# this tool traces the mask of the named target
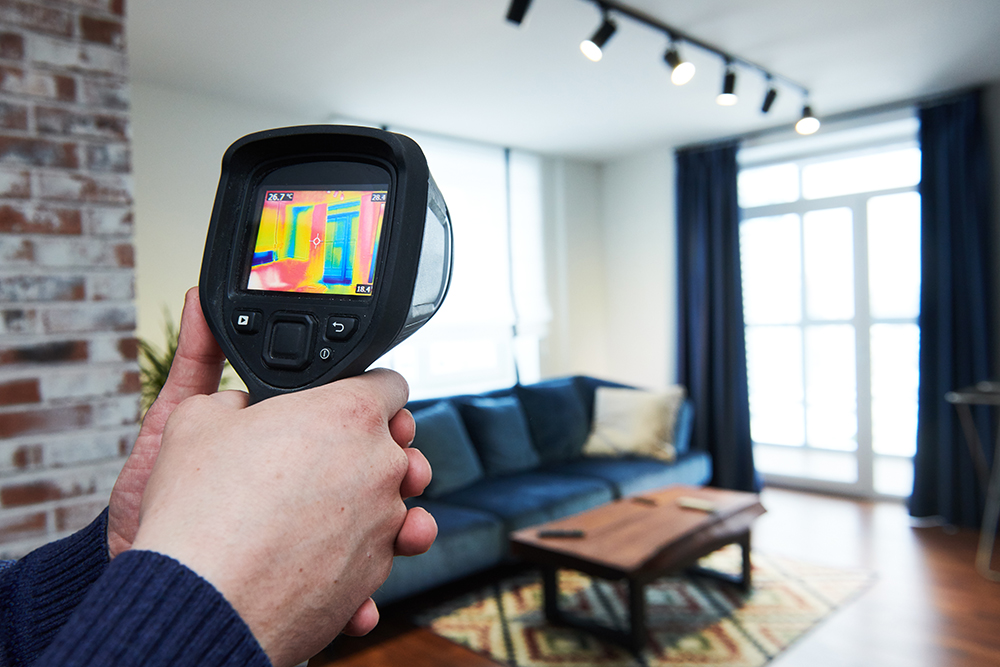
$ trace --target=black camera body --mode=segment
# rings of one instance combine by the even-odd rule
[[[450,215],[418,145],[406,136],[370,128],[322,125],[275,129],[249,135],[235,142],[226,152],[205,247],[199,285],[201,305],[212,333],[249,390],[253,401],[314,386],[362,373],[369,365],[422,326],[439,309],[450,284],[453,248]]]

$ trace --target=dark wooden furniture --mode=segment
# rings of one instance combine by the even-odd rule
[[[578,627],[639,652],[646,642],[645,585],[663,575],[693,567],[699,559],[728,544],[737,543],[742,547],[742,573],[738,577],[698,568],[699,573],[719,577],[747,589],[751,586],[750,549],[750,530],[752,522],[765,511],[756,494],[685,486],[676,486],[622,499],[573,516],[514,532],[511,536],[512,554],[542,566],[545,614],[551,623]],[[628,580],[631,631],[624,633],[568,615],[558,608],[558,568],[571,568],[607,580]],[[583,537],[541,537],[552,530],[582,530]],[[714,511],[683,507],[688,498],[710,504]]]

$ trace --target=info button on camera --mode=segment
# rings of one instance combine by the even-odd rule
[[[327,320],[326,334],[326,338],[330,340],[346,340],[352,335],[357,325],[357,321],[354,317],[332,316]]]

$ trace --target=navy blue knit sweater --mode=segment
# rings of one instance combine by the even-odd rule
[[[244,622],[219,592],[197,574],[171,558],[149,551],[127,551],[109,563],[106,535],[107,511],[92,524],[78,533],[45,546],[0,571],[0,667],[53,666],[209,666],[270,667],[270,662]]]

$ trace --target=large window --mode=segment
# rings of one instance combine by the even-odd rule
[[[865,495],[909,496],[912,486],[912,457],[915,451],[918,377],[920,254],[920,200],[916,189],[920,175],[920,152],[915,140],[916,119],[901,119],[884,125],[830,134],[815,141],[753,147],[741,151],[739,185],[741,213],[740,235],[752,434],[756,465],[770,480]]]

